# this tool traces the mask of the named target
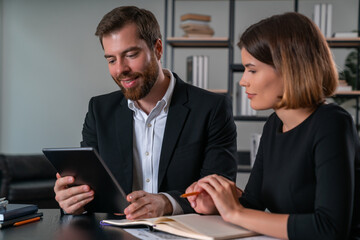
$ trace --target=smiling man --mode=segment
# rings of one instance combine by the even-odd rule
[[[162,69],[160,60],[163,53],[160,29],[155,17],[150,11],[131,6],[115,8],[104,16],[97,28],[96,34],[100,40],[109,69],[110,74],[121,90],[91,98],[89,105],[89,109],[84,122],[82,146],[91,146],[97,150],[119,183],[127,194],[127,200],[131,203],[125,210],[126,218],[134,219],[193,212],[188,201],[179,197],[190,184],[204,176],[216,173],[234,181],[236,177],[236,130],[232,115],[231,105],[227,97],[200,89],[185,83],[174,73],[166,69]],[[61,177],[57,174],[57,180],[54,188],[59,205],[68,214],[81,214],[84,210],[84,206],[94,199],[94,191],[87,185],[69,187],[74,181],[74,177]]]

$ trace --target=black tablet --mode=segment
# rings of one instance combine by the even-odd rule
[[[130,204],[126,200],[126,195],[107,166],[96,151],[95,149],[88,147],[90,148],[44,148],[43,153],[62,177],[67,176],[74,176],[75,180],[74,185],[80,185],[87,184],[93,189],[95,193],[93,201],[92,201],[85,206],[85,210],[92,212],[123,213],[124,209]]]

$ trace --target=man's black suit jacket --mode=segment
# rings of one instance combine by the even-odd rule
[[[176,199],[185,213],[193,211],[187,200],[179,197],[192,183],[207,175],[216,173],[235,181],[236,177],[236,127],[234,123],[230,101],[227,97],[200,89],[185,83],[175,74],[176,82],[168,113],[161,152],[159,167],[158,186],[159,192],[166,192]],[[132,192],[133,170],[133,113],[128,107],[127,100],[119,90],[105,95],[94,97],[90,100],[88,112],[83,127],[83,140],[80,145],[95,147],[119,183],[127,194]]]

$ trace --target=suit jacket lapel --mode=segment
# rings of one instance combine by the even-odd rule
[[[121,154],[118,159],[119,159],[120,168],[118,174],[116,174],[116,177],[126,193],[130,193],[132,191],[133,173],[133,113],[128,107],[127,103],[127,99],[124,97],[121,102],[116,112],[116,135],[118,144]]]
[[[158,184],[159,190],[167,168],[174,151],[177,142],[182,130],[188,114],[189,110],[184,104],[187,102],[188,98],[186,84],[180,80],[175,73],[176,82],[167,118],[163,140],[160,158],[159,169]]]

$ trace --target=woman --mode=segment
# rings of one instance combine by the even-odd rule
[[[339,106],[325,103],[325,98],[331,96],[336,89],[338,81],[336,67],[325,39],[313,22],[303,15],[296,13],[286,13],[281,15],[275,15],[249,27],[240,38],[239,46],[245,71],[240,82],[241,87],[245,87],[253,109],[260,110],[271,109],[275,111],[268,119],[264,127],[256,160],[244,193],[236,189],[236,184],[216,174],[206,177],[191,185],[186,192],[199,191],[199,195],[187,198],[197,213],[212,214],[219,213],[225,221],[233,223],[262,234],[284,239],[346,239],[359,237],[359,194],[360,190],[359,179],[359,139],[351,116]]]

